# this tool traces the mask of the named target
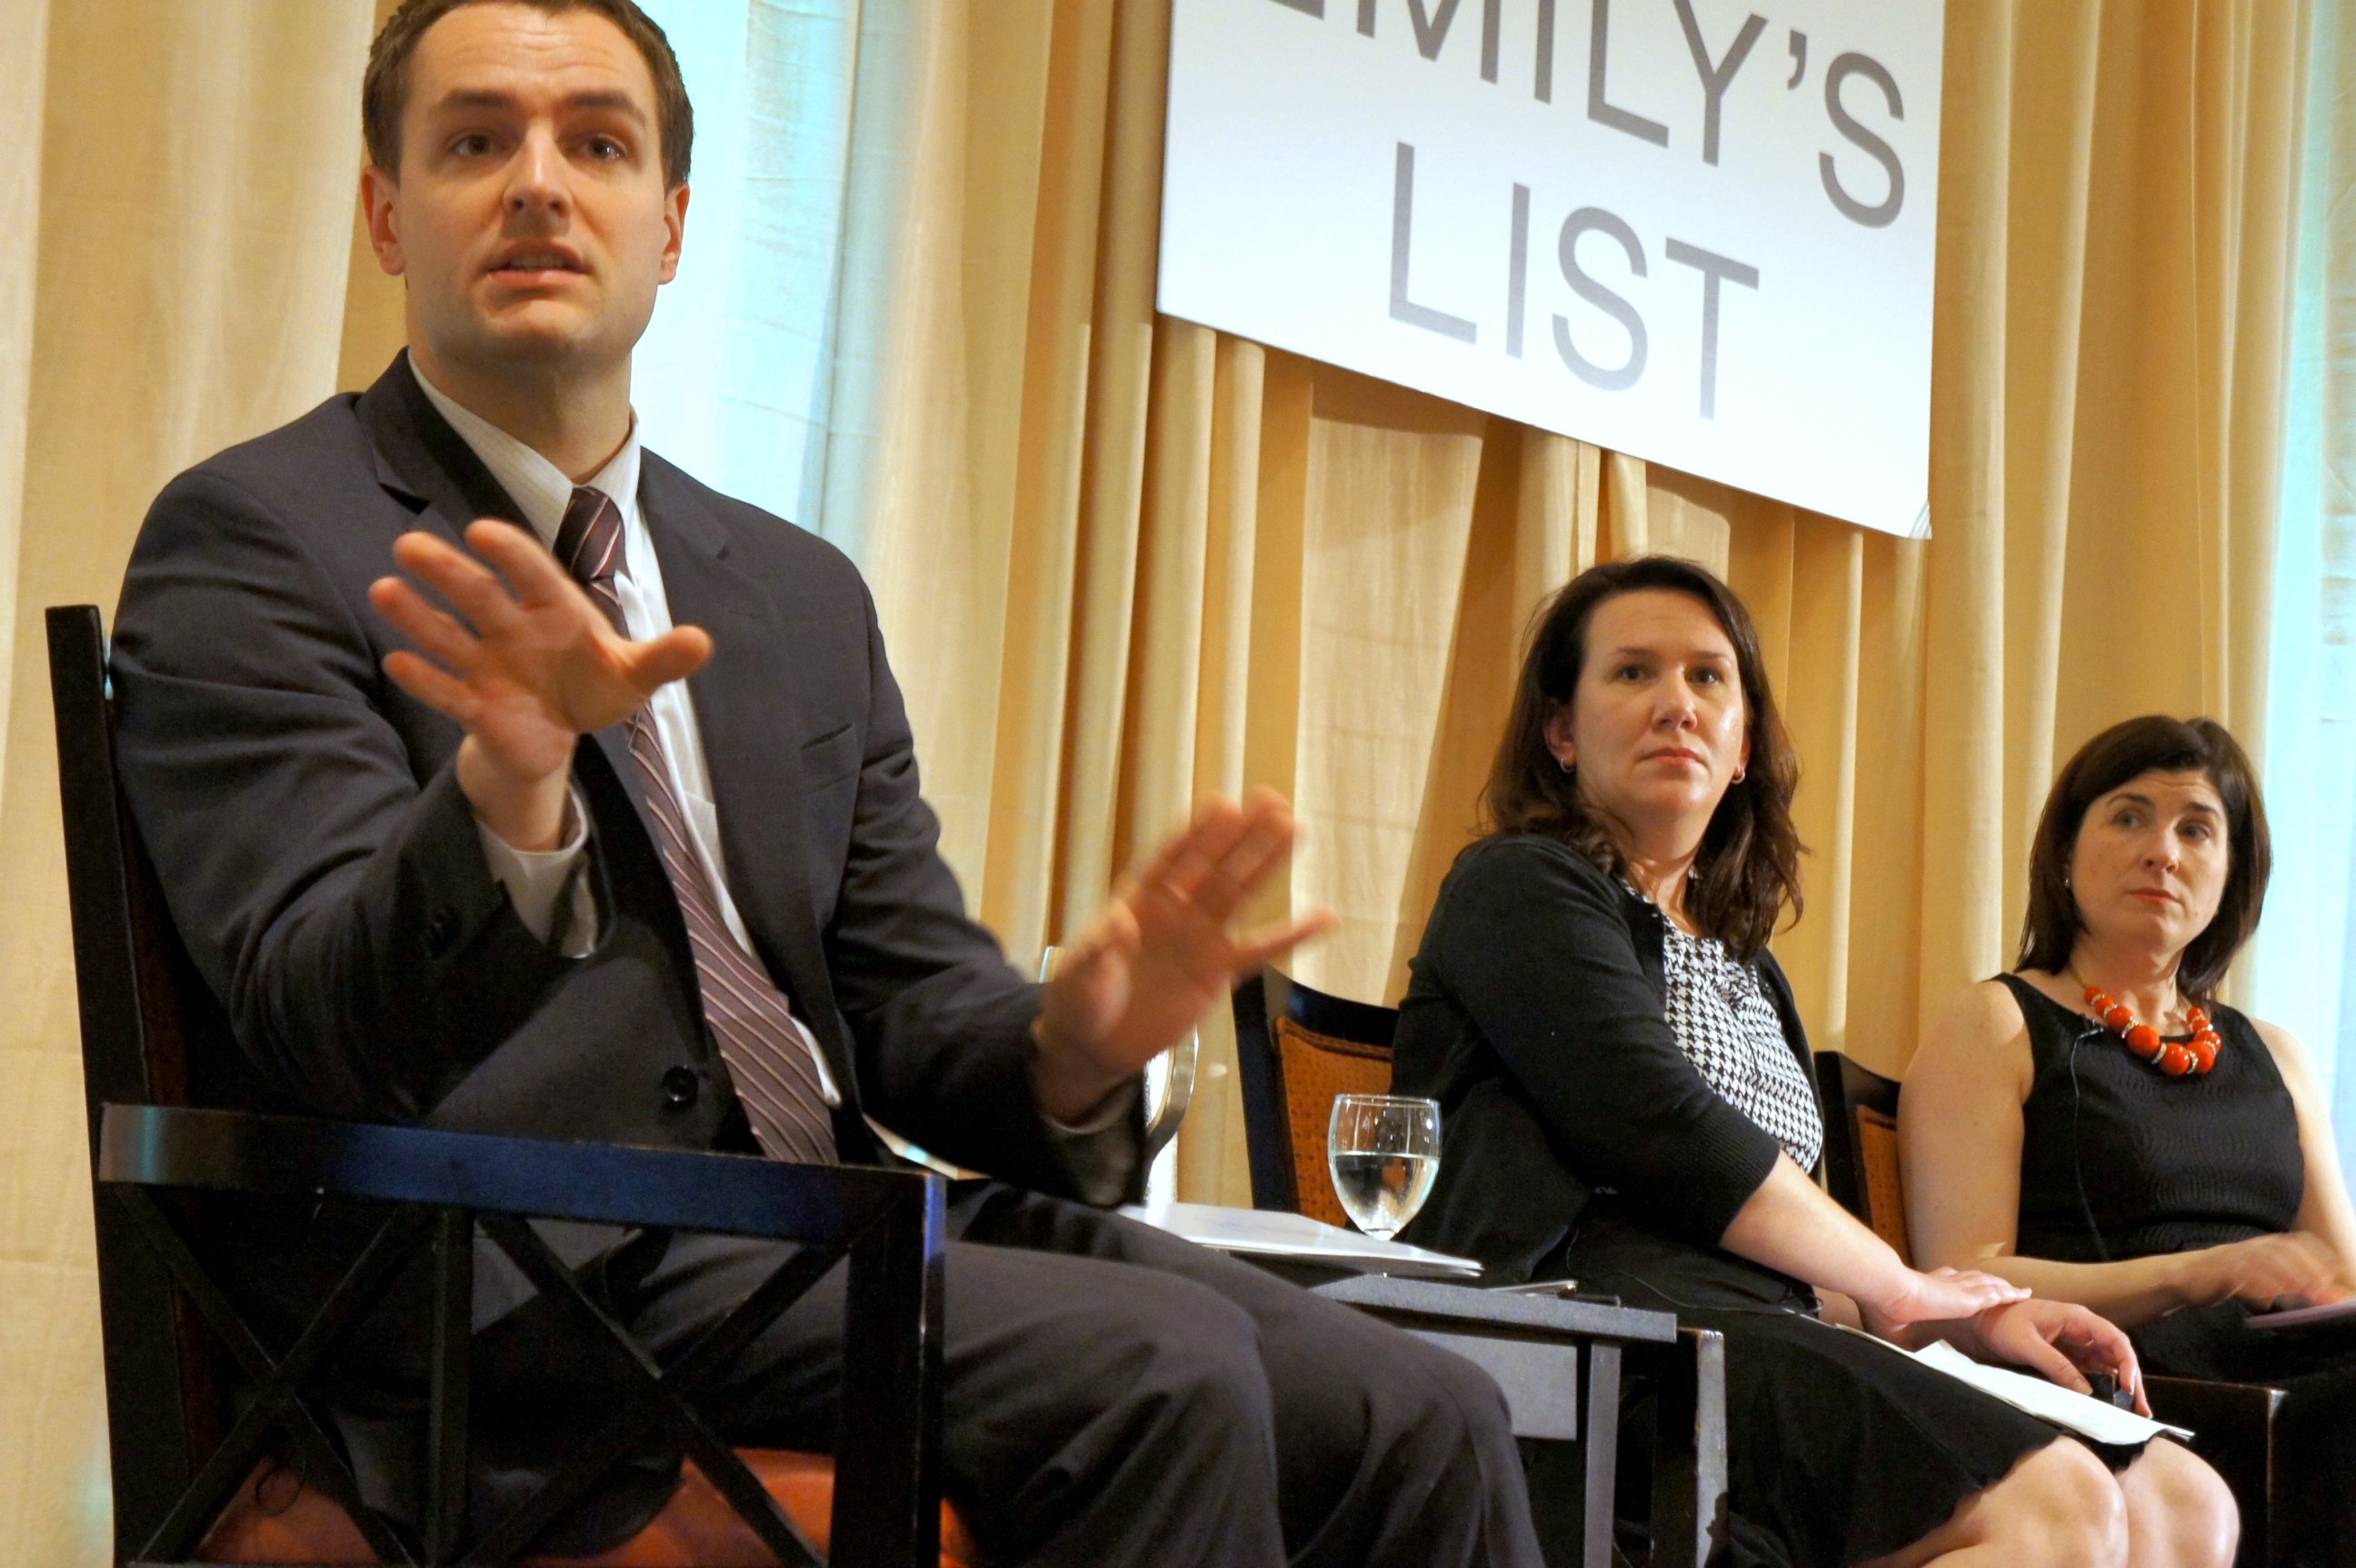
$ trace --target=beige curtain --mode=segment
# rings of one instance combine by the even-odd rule
[[[2005,959],[2026,840],[2056,756],[2111,718],[2150,708],[2217,713],[2254,744],[2306,0],[1949,0],[1931,543],[1912,545],[1155,316],[1151,309],[1166,0],[950,0],[913,9],[912,204],[866,453],[866,555],[954,859],[974,905],[1022,959],[1086,918],[1122,865],[1207,792],[1269,783],[1296,800],[1307,842],[1268,912],[1330,902],[1345,924],[1297,966],[1312,983],[1365,998],[1396,996],[1436,882],[1467,836],[1526,615],[1540,595],[1598,557],[1668,549],[1723,568],[1757,613],[1804,766],[1809,912],[1779,943],[1817,1043],[1897,1069],[1929,1009]],[[373,375],[399,338],[399,298],[349,242],[357,85],[371,0],[0,0],[0,118],[23,156],[0,166],[0,610],[11,616],[0,814],[0,1042],[19,1107],[0,1134],[0,1431],[32,1435],[0,1451],[0,1539],[28,1563],[104,1562],[106,1494],[81,1107],[39,607],[108,603],[145,499],[177,467]],[[1229,1041],[1215,1024],[1180,1169],[1187,1197],[1245,1196]]]
[[[111,608],[124,557],[145,506],[169,476],[207,454],[289,419],[334,390],[359,142],[354,104],[373,11],[368,0],[110,0],[105,5],[0,0],[0,113],[11,155],[0,163],[0,584],[13,654],[0,672],[7,715],[0,825],[0,1061],[14,1110],[0,1126],[0,1555],[28,1563],[105,1563],[110,1521],[81,1085],[41,607],[92,600]]]

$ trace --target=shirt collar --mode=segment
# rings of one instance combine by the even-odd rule
[[[569,477],[539,452],[450,398],[418,369],[412,357],[408,363],[422,391],[515,502],[542,542],[552,546],[575,486]],[[614,500],[626,529],[634,529],[638,520],[637,494],[641,466],[640,441],[634,413],[629,433],[618,453],[586,482]]]

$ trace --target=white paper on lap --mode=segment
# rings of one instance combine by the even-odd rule
[[[2042,1377],[1976,1362],[1943,1340],[1912,1354],[1917,1361],[1941,1370],[2032,1415],[2106,1444],[2128,1445],[2143,1443],[2163,1433],[2188,1439],[2193,1434],[2189,1429],[2165,1423],[2051,1383]]]

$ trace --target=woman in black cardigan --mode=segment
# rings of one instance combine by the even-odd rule
[[[1698,565],[1654,556],[1590,568],[1558,595],[1538,622],[1485,800],[1495,831],[1462,855],[1437,898],[1401,1012],[1393,1087],[1440,1101],[1447,1158],[1409,1240],[1482,1259],[1494,1281],[1566,1277],[1727,1336],[1731,1561],[1767,1564],[2226,1564],[2236,1532],[2231,1498],[2206,1465],[2169,1440],[2118,1449],[2080,1441],[1833,1323],[1911,1345],[1944,1338],[1983,1359],[2024,1364],[2077,1389],[2097,1369],[2138,1381],[2126,1337],[2083,1308],[2039,1301],[1987,1273],[1914,1271],[1814,1185],[1822,1127],[1791,992],[1764,945],[1785,908],[1798,908],[1798,842],[1788,813],[1796,775],[1747,614],[1725,585]]]

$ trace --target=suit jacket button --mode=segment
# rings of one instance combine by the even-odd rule
[[[685,1066],[674,1066],[664,1072],[660,1080],[666,1106],[672,1109],[685,1109],[694,1104],[700,1093],[700,1079],[694,1071]]]
[[[460,922],[455,911],[445,906],[434,909],[429,917],[424,930],[424,939],[429,953],[437,958],[448,952],[458,936]]]

